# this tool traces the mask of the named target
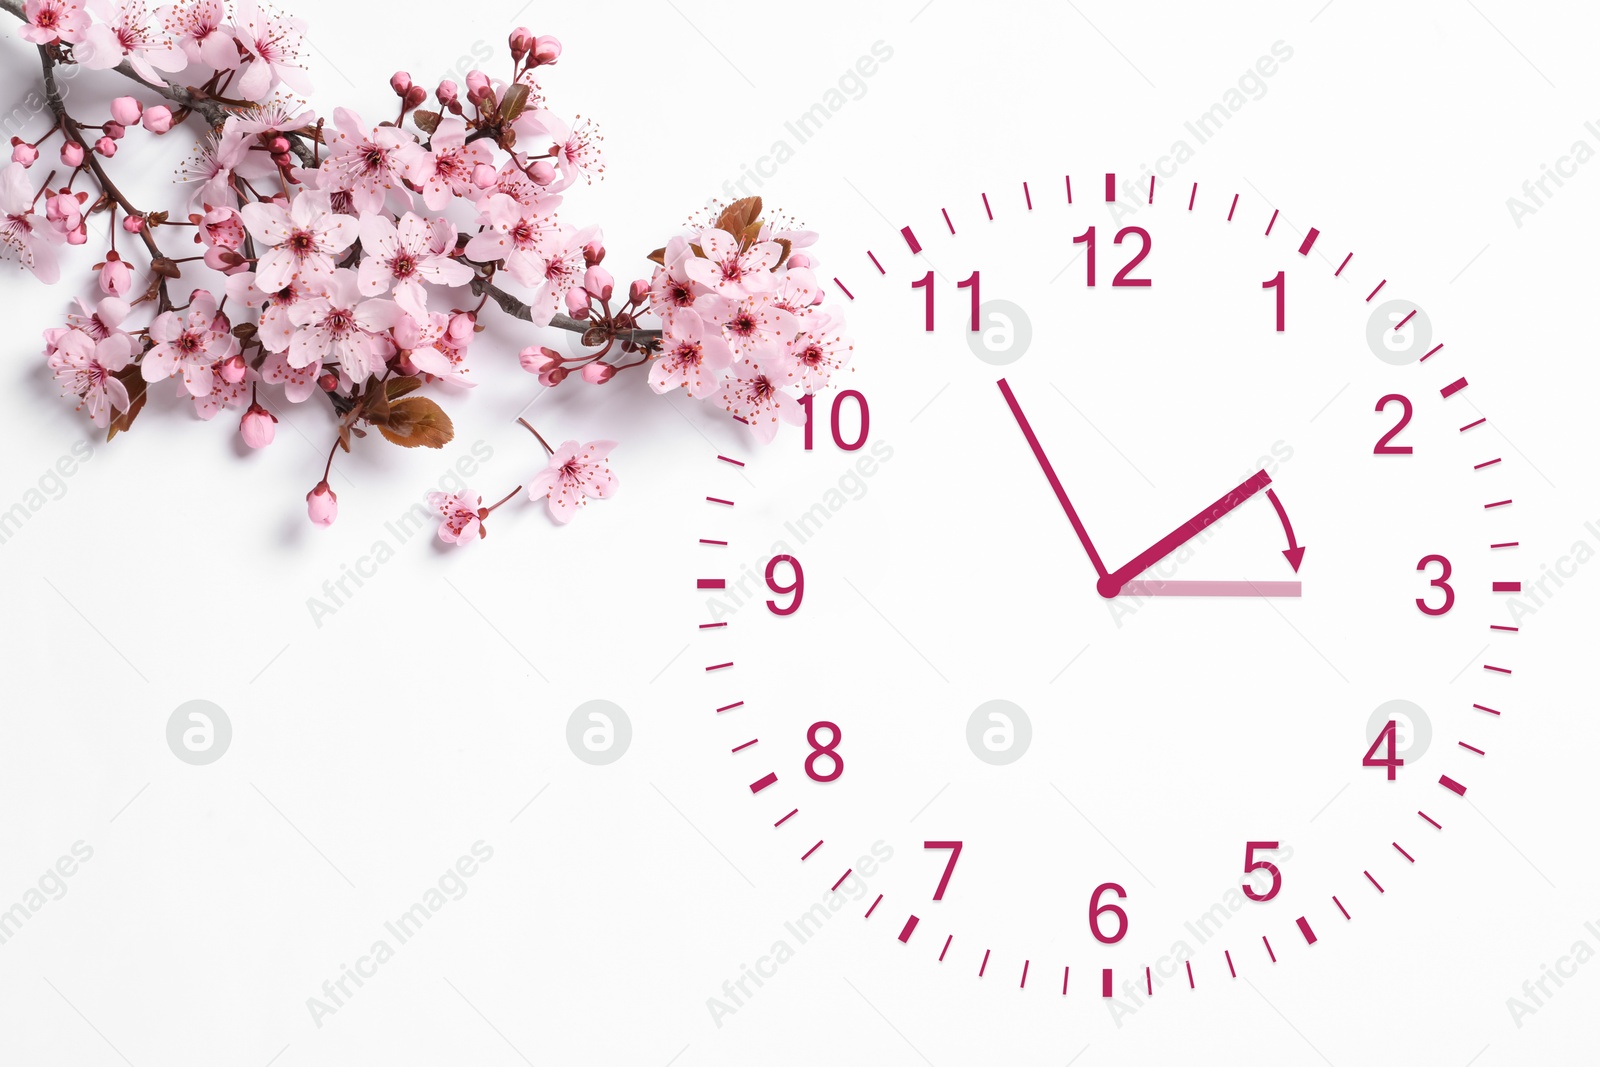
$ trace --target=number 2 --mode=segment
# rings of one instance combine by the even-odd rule
[[[1388,444],[1409,424],[1413,414],[1412,404],[1407,397],[1400,394],[1387,394],[1379,400],[1374,410],[1380,413],[1392,402],[1398,402],[1402,407],[1402,414],[1399,422],[1387,433],[1379,439],[1373,451],[1374,455],[1408,455],[1413,453],[1412,446],[1397,446]]]

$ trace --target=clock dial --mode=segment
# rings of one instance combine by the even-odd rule
[[[696,522],[692,614],[704,667],[684,699],[716,723],[704,768],[748,814],[748,827],[836,909],[863,917],[862,936],[927,965],[1043,992],[1084,994],[1127,1012],[1163,990],[1226,982],[1262,967],[1310,965],[1324,941],[1352,939],[1442,851],[1514,698],[1517,632],[1492,613],[1495,598],[1519,589],[1516,476],[1482,428],[1494,403],[1471,385],[1470,344],[1446,348],[1446,327],[1426,314],[1427,279],[1388,279],[1382,249],[1356,247],[1223,182],[1176,185],[1083,174],[1043,191],[1025,184],[906,205],[902,229],[888,229],[832,282],[852,303],[858,345],[883,357],[806,402],[803,434],[706,461]]]

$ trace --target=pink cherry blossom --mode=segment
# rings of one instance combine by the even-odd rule
[[[497,193],[486,196],[480,202],[479,224],[483,227],[469,242],[464,251],[468,258],[481,263],[503,262],[507,273],[524,285],[536,287],[544,280],[538,275],[544,266],[543,249],[562,240],[552,209],[545,205],[551,200],[559,202],[559,198],[536,198],[532,204],[523,204],[507,194]]]
[[[245,205],[240,214],[253,236],[265,247],[257,264],[256,284],[265,291],[277,291],[296,281],[315,284],[331,276],[335,265],[334,255],[347,249],[359,237],[358,221],[352,217],[333,213],[324,194],[305,190],[292,199],[286,211],[279,201],[260,201]]]
[[[356,211],[363,213],[383,210],[388,195],[393,194],[408,207],[412,204],[412,196],[403,183],[405,164],[402,149],[416,144],[412,135],[395,127],[368,128],[355,112],[337,107],[334,111],[334,133],[330,141],[328,158],[322,165],[322,189],[338,188],[349,192]]]
[[[108,427],[112,411],[128,411],[130,399],[124,383],[112,375],[132,362],[133,345],[128,335],[117,333],[97,341],[82,331],[69,328],[56,338],[48,361],[63,395],[78,397],[95,425],[101,428]]]
[[[321,293],[296,302],[289,310],[289,318],[299,329],[294,335],[288,351],[290,365],[305,367],[335,360],[354,383],[361,383],[382,368],[384,354],[377,335],[396,325],[402,314],[399,304],[387,299],[361,299],[355,271],[342,269],[333,274]]]
[[[311,92],[310,81],[300,63],[305,26],[302,20],[261,8],[252,0],[236,0],[234,34],[250,58],[233,90],[240,99],[263,100],[279,82],[297,94],[305,95]]]
[[[385,214],[367,213],[360,217],[359,228],[363,254],[358,273],[360,289],[364,296],[375,296],[388,292],[392,285],[396,291],[408,290],[417,301],[422,299],[422,284],[464,285],[474,276],[471,268],[451,258],[446,250],[455,249],[456,229],[446,218],[425,219],[409,211],[400,218],[398,227]]]
[[[433,376],[450,384],[471,388],[477,384],[470,379],[465,360],[466,346],[472,336],[472,328],[466,316],[452,316],[427,311],[425,307],[408,296],[400,296],[397,302],[406,313],[393,329],[394,342],[400,352],[417,371]],[[458,340],[451,328],[459,320],[467,324],[456,330],[464,338]]]
[[[263,382],[284,385],[284,396],[292,403],[301,403],[318,391],[317,379],[321,371],[320,364],[297,368],[289,364],[286,351],[270,352],[262,363],[259,373]]]
[[[27,0],[24,6],[25,24],[17,33],[25,40],[38,45],[47,45],[57,42],[75,43],[82,40],[90,21],[87,14],[76,0]]]
[[[782,246],[772,241],[756,242],[747,249],[741,247],[739,239],[723,230],[712,227],[701,232],[698,243],[706,255],[686,260],[685,269],[692,279],[721,294],[734,298],[773,291],[776,284],[771,270],[778,264],[783,254]]]
[[[762,298],[750,298],[736,303],[721,325],[724,333],[735,353],[742,358],[767,345],[783,345],[793,338],[800,328],[794,315],[779,308],[778,304]]]
[[[195,397],[209,397],[213,391],[213,364],[233,354],[237,343],[230,333],[226,318],[218,316],[216,299],[207,291],[195,291],[185,317],[170,311],[157,316],[149,328],[149,335],[156,343],[145,355],[140,364],[143,378],[148,382],[159,381],[180,373],[189,393]]]
[[[520,148],[536,148],[554,151],[556,164],[562,175],[562,179],[550,186],[550,191],[559,192],[568,187],[581,176],[590,181],[605,170],[601,145],[602,138],[593,122],[580,116],[571,125],[548,110],[530,109],[522,113],[513,123]]]
[[[196,412],[202,420],[209,421],[226,408],[236,408],[244,406],[249,396],[249,385],[241,378],[237,381],[230,381],[223,372],[223,361],[212,366],[212,385],[209,393],[192,397]],[[184,389],[180,387],[179,396],[184,395]]]
[[[744,421],[757,439],[767,444],[775,438],[780,420],[796,425],[804,421],[804,411],[794,397],[783,390],[795,377],[790,371],[775,369],[782,357],[768,349],[735,365],[723,386],[719,401],[731,414]]]
[[[249,307],[261,309],[258,325],[258,334],[269,352],[286,352],[296,328],[289,318],[289,308],[310,291],[296,282],[274,292],[263,292],[256,284],[256,276],[252,271],[229,276],[225,284],[228,297]]]
[[[113,336],[129,337],[120,327],[131,310],[130,304],[120,298],[108,296],[100,300],[92,309],[83,298],[77,298],[78,311],[68,315],[68,323],[72,328],[81,330],[97,341]]]
[[[715,329],[707,331],[695,310],[685,308],[675,312],[668,318],[663,338],[663,351],[652,364],[648,382],[655,392],[663,393],[682,386],[692,398],[702,399],[718,391],[722,382],[722,372],[733,363],[733,354],[727,343]]]
[[[455,116],[449,116],[440,121],[430,139],[428,148],[414,144],[401,148],[405,155],[406,177],[422,188],[424,201],[430,210],[442,211],[454,196],[465,196],[476,189],[472,183],[472,172],[477,165],[492,163],[494,154],[482,140],[466,144],[466,126],[464,120]]]
[[[438,531],[440,540],[450,544],[463,545],[481,539],[484,533],[479,514],[483,498],[469,489],[464,489],[459,492],[450,494],[438,491],[429,492],[427,496],[428,506],[439,513],[444,519]]]
[[[232,132],[209,135],[201,144],[194,159],[184,167],[184,181],[198,183],[192,197],[192,201],[206,204],[235,204],[239,200],[233,184],[235,171],[245,163],[249,154],[248,145],[243,138]]]
[[[596,227],[570,232],[564,240],[554,239],[539,251],[530,271],[539,289],[530,303],[530,321],[536,326],[546,326],[560,307],[568,291],[580,285],[587,267],[584,247],[599,236]]]
[[[605,460],[616,443],[612,441],[594,441],[580,446],[576,440],[569,440],[554,452],[547,467],[532,478],[527,485],[526,492],[530,500],[546,499],[550,516],[558,523],[565,524],[589,498],[602,499],[614,496],[618,483]]]
[[[810,394],[827,386],[833,374],[849,363],[853,349],[851,342],[843,336],[843,321],[833,315],[817,314],[804,321],[806,329],[785,343],[782,350],[795,375],[794,381]]]
[[[150,82],[161,82],[159,71],[175,72],[185,69],[188,59],[145,0],[88,0],[88,10],[97,19],[84,31],[82,40],[73,47],[74,59],[86,68],[102,70],[114,67],[126,60],[139,76]]]
[[[239,63],[238,51],[232,35],[225,26],[226,14],[223,0],[189,0],[166,9],[169,24],[175,28],[178,43],[191,63],[204,65],[216,70],[234,69]]]
[[[42,282],[52,284],[59,279],[59,269],[54,251],[50,246],[61,241],[61,235],[34,211],[35,193],[27,181],[25,168],[19,163],[11,163],[0,169],[0,253],[18,260]]]

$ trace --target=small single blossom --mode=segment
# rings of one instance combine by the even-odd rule
[[[546,198],[537,198],[531,203],[523,203],[504,192],[485,196],[480,202],[479,225],[483,227],[468,243],[464,251],[468,258],[481,263],[502,261],[507,272],[523,285],[535,287],[542,283],[540,272],[545,266],[544,250],[562,241],[562,236],[552,210],[545,206]]]
[[[428,506],[444,517],[437,533],[440,540],[450,544],[463,545],[481,539],[484,535],[480,512],[483,498],[469,489],[464,489],[457,493],[429,492],[427,496]]]
[[[617,443],[613,441],[596,441],[581,445],[575,440],[568,440],[552,454],[548,465],[528,482],[526,492],[530,500],[546,499],[549,515],[558,523],[566,524],[590,498],[602,499],[614,496],[617,486],[617,481],[605,459]]]

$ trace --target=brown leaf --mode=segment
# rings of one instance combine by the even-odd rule
[[[655,250],[647,256],[647,260],[665,267],[665,248],[663,247]]]
[[[391,402],[416,390],[423,384],[421,378],[414,376],[404,376],[390,379],[385,384],[385,392],[387,399]]]
[[[717,221],[716,227],[736,236],[759,218],[762,208],[762,199],[758,196],[737,200],[724,209]]]
[[[776,242],[781,246],[782,250],[780,259],[774,268],[781,267],[788,258],[792,250],[791,242],[787,239],[779,238],[775,238]]]
[[[419,447],[441,448],[453,438],[453,426],[448,416],[432,399],[421,396],[411,396],[393,404],[386,422],[378,426],[381,434],[392,443],[405,447]]]
[[[763,224],[759,219],[747,225],[737,236],[740,240],[742,247],[748,248],[758,241]]]
[[[500,105],[499,115],[502,122],[510,122],[518,117],[526,107],[530,90],[528,84],[519,82],[511,86],[505,93]]]
[[[146,403],[147,395],[147,388],[138,365],[130,365],[112,375],[122,382],[128,393],[130,400],[129,409],[124,412],[116,412],[108,424],[107,441],[112,440],[118,433],[129,430],[134,420]]]
[[[430,135],[435,132],[441,120],[441,115],[437,112],[421,109],[412,112],[412,118],[417,127]]]

